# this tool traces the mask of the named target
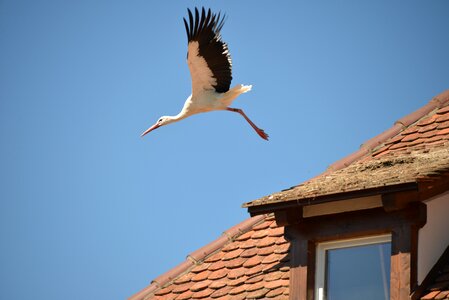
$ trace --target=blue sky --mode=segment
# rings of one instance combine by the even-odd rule
[[[299,183],[322,172],[331,163],[355,151],[363,142],[393,125],[394,121],[426,104],[432,97],[449,88],[449,1],[258,1],[48,1],[0,0],[0,241],[0,299],[123,299],[145,287],[151,280],[184,260],[186,255],[219,237],[223,231],[248,217],[241,204]],[[139,135],[161,116],[177,114],[190,92],[190,78],[186,63],[186,38],[182,21],[188,7],[203,6],[224,12],[229,16],[221,34],[229,46],[233,60],[233,83],[253,84],[253,91],[236,99],[234,106],[244,109],[250,118],[270,135],[270,142],[263,141],[239,115],[226,112],[202,114],[156,130],[142,139]]]

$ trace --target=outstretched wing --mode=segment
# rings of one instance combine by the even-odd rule
[[[227,45],[221,40],[220,31],[224,24],[224,16],[220,17],[220,14],[212,14],[210,9],[206,12],[203,6],[200,16],[199,10],[195,7],[195,17],[188,8],[189,22],[184,18],[184,22],[188,39],[188,45],[187,62],[190,70],[192,81],[192,95],[197,94],[204,90],[214,90],[219,93],[223,93],[229,90],[232,78],[232,64]]]

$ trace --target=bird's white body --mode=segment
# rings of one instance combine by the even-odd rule
[[[234,100],[241,94],[247,92],[251,90],[252,86],[237,85],[225,93],[218,93],[212,90],[203,90],[199,93],[190,95],[186,101],[182,110],[185,114],[190,115],[199,113],[212,111],[219,110],[224,110],[231,105]]]
[[[166,119],[166,122],[163,121],[163,125],[175,122],[181,120],[190,116],[196,114],[213,111],[226,110],[232,103],[240,94],[245,93],[251,90],[252,86],[250,85],[241,85],[241,84],[234,87],[225,93],[218,93],[213,90],[202,90],[195,95],[190,95],[186,100],[182,109],[178,115],[174,116],[164,116],[161,118]]]
[[[230,89],[232,77],[231,71],[232,67],[231,58],[228,49],[227,44],[221,41],[220,31],[224,23],[223,18],[221,20],[219,15],[212,14],[210,10],[206,13],[203,7],[201,17],[198,10],[195,8],[195,18],[189,9],[189,25],[184,18],[185,26],[188,38],[188,49],[187,62],[190,72],[192,80],[192,94],[187,98],[181,111],[175,116],[163,116],[151,127],[144,132],[142,136],[159,127],[165,125],[181,120],[195,114],[219,110],[225,110],[240,113],[259,135],[264,139],[268,140],[268,135],[261,129],[256,126],[245,114],[241,109],[231,108],[230,105],[240,94],[245,93],[251,90],[252,85],[237,85]]]

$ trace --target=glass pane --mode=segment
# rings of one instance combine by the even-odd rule
[[[354,299],[377,300],[382,299],[389,300],[390,274],[390,263],[391,243],[382,243],[346,248],[331,249],[326,251],[326,265],[325,290],[327,300]]]

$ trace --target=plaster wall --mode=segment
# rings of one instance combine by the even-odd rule
[[[434,265],[438,260],[444,251],[449,245],[449,192],[430,199],[425,202],[427,206],[427,222],[424,227],[419,230],[418,243],[418,284],[420,284]]]

